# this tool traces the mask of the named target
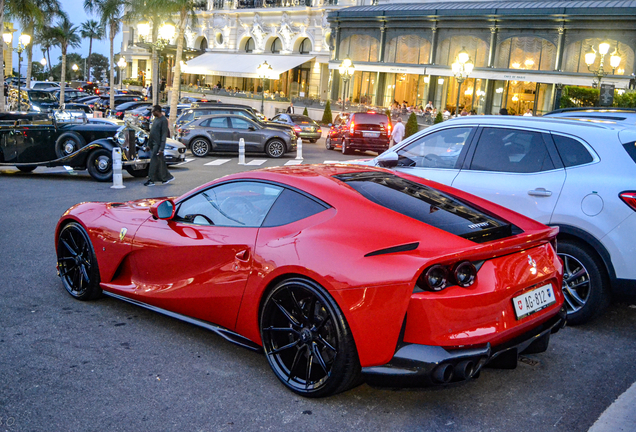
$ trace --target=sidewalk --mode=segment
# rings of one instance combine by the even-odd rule
[[[636,431],[636,382],[620,396],[608,407],[594,424],[587,432],[632,432]]]

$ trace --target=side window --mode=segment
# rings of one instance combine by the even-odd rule
[[[182,119],[184,121],[189,121],[193,120],[194,116],[194,112],[191,110],[184,113]]]
[[[213,118],[209,119],[209,123],[208,127],[217,128],[229,128],[228,118],[226,117],[215,117],[217,118]]]
[[[176,220],[199,225],[208,225],[242,227],[259,227],[283,189],[282,187],[256,182],[234,182],[212,187],[189,198],[180,204],[176,214]]]
[[[280,115],[276,115],[276,116],[272,118],[272,121],[276,122],[280,121]]]
[[[251,123],[241,118],[233,117],[231,120],[233,129],[247,130],[249,127],[253,126]]]
[[[554,165],[549,155],[541,133],[528,131],[499,128],[484,128],[477,145],[470,169],[475,170],[522,173],[540,172],[554,169]]]
[[[328,207],[304,195],[289,189],[285,189],[275,203],[271,209],[263,223],[263,227],[272,227],[285,225],[308,217],[321,212]]]
[[[200,127],[208,127],[210,126],[210,122],[211,120],[209,119],[207,119],[202,121],[201,120]]]
[[[407,167],[438,168],[455,168],[459,157],[468,139],[473,128],[467,127],[459,127],[446,129],[426,135],[404,147],[398,150],[398,166]]]
[[[554,134],[553,133],[552,137],[562,161],[565,167],[570,167],[589,163],[593,161],[593,157],[582,143],[572,138]]]

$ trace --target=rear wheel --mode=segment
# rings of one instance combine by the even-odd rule
[[[36,166],[32,165],[28,165],[24,166],[17,166],[18,170],[25,173],[29,173],[36,169]]]
[[[108,150],[101,148],[90,153],[87,160],[87,169],[90,175],[96,180],[102,182],[110,181],[112,178],[112,158],[111,154]]]
[[[125,166],[126,171],[132,176],[136,178],[139,178],[148,177],[149,167],[147,164],[146,167],[141,169],[135,169],[131,166]]]
[[[318,141],[315,139],[309,139],[309,142],[311,143],[315,143]]]
[[[327,136],[325,140],[325,146],[327,150],[332,150],[333,147],[332,144],[330,136]]]
[[[83,137],[79,134],[75,132],[66,132],[61,134],[56,141],[55,151],[58,158],[62,158],[70,155],[78,150],[87,144]]]
[[[586,323],[604,311],[610,302],[609,281],[603,263],[595,253],[580,243],[568,240],[560,240],[557,247],[557,252],[564,264],[563,289],[567,311],[568,324],[575,325]]]
[[[351,149],[350,149],[346,140],[344,138],[342,141],[342,153],[346,155],[351,153]]]
[[[344,391],[359,383],[361,370],[354,340],[345,318],[337,304],[324,289],[314,282],[299,277],[281,282],[269,292],[264,301],[260,322],[263,347],[268,361],[275,374],[284,385],[294,392],[306,397],[322,397]]]
[[[279,158],[283,156],[285,152],[285,144],[283,141],[276,139],[270,141],[266,144],[265,151],[268,156],[274,158]]]
[[[195,138],[192,142],[190,147],[193,155],[197,157],[204,157],[208,155],[211,149],[211,144],[207,139],[203,138]]]
[[[57,267],[64,286],[68,293],[77,299],[82,300],[89,300],[99,297],[101,293],[99,271],[96,257],[89,237],[86,231],[79,223],[71,222],[61,230],[57,240]]]

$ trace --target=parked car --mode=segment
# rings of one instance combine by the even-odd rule
[[[230,114],[241,115],[263,127],[274,128],[283,130],[286,132],[290,132],[295,134],[294,128],[290,125],[271,121],[261,121],[258,117],[254,115],[252,109],[247,109],[242,106],[237,106],[229,104],[216,104],[203,107],[192,107],[183,111],[176,121],[175,126],[178,135],[182,126],[196,119],[206,116],[218,114]]]
[[[54,89],[53,88],[60,90],[60,84],[56,82],[48,81],[30,81],[29,86],[29,88],[36,90]]]
[[[80,113],[57,110],[51,116],[43,114],[0,113],[0,166],[16,166],[20,171],[30,172],[40,166],[70,166],[78,170],[87,169],[90,175],[97,181],[109,181],[112,177],[112,151],[114,147],[121,146],[124,167],[132,176],[142,176],[146,174],[151,154],[143,149],[148,137],[146,132],[138,128],[93,124],[89,124],[85,116]]]
[[[196,157],[205,157],[212,151],[238,153],[239,139],[244,138],[246,152],[264,152],[270,157],[277,158],[281,157],[287,152],[295,150],[297,141],[295,134],[278,129],[265,127],[241,115],[225,115],[224,114],[203,117],[193,121],[182,127],[179,138],[192,152]]]
[[[82,103],[87,103],[85,104],[93,103],[99,99],[99,96],[93,95],[85,95],[75,100],[75,102]]]
[[[81,86],[82,90],[88,94],[89,95],[99,95],[101,94],[101,90],[99,88],[99,84],[97,83],[91,82],[87,82],[87,83]]]
[[[143,97],[139,96],[131,95],[114,95],[114,110],[120,105],[127,102],[138,101],[143,101]],[[100,98],[94,102],[93,109],[99,111],[105,112],[110,109],[110,98],[109,94],[104,96],[100,96]]]
[[[127,111],[124,114],[124,119],[129,121],[145,130],[150,130],[151,123],[154,118],[151,111],[152,107],[151,105],[149,106],[142,106],[138,108]],[[190,108],[190,104],[179,104],[177,107],[177,117],[181,114],[183,110]],[[163,106],[163,111],[165,116],[169,117],[171,110],[169,105],[165,105],[167,106]]]
[[[119,119],[123,119],[126,113],[135,109],[143,107],[150,107],[153,103],[144,100],[135,101],[125,102],[117,105],[114,111],[110,110],[110,115],[115,117]]]
[[[327,134],[325,141],[325,145],[327,150],[335,149],[336,147],[340,147],[344,128],[351,114],[351,113],[344,112],[337,115],[332,124],[328,124],[330,128]]]
[[[560,227],[558,252],[565,264],[564,288],[570,323],[583,324],[601,313],[610,301],[611,294],[636,294],[636,267],[631,263],[636,247],[636,188],[632,181],[636,176],[636,130],[614,123],[595,123],[569,119],[502,116],[466,116],[435,125],[408,138],[394,148],[367,163],[393,167],[398,171],[426,178],[461,189],[516,211],[545,224]]]
[[[341,149],[343,154],[348,154],[354,150],[370,150],[380,153],[388,149],[391,135],[391,122],[387,115],[383,113],[371,112],[357,112],[350,115],[342,125],[338,126],[337,133],[329,136],[329,146],[326,148],[330,149],[337,145],[336,138],[339,138]]]
[[[322,135],[322,129],[316,122],[309,117],[302,115],[281,113],[272,118],[271,121],[285,124],[291,126],[299,137],[312,143],[315,143]]]
[[[93,300],[104,294],[203,327],[236,344],[262,352],[281,385],[304,397],[324,397],[358,386],[362,378],[371,383],[398,386],[440,385],[477,378],[483,366],[514,368],[520,353],[539,353],[548,349],[550,337],[566,323],[562,291],[562,266],[552,246],[557,230],[464,192],[429,181],[376,168],[316,165],[306,165],[245,172],[226,176],[196,188],[177,199],[150,199],[112,203],[82,202],[65,211],[55,230],[58,275],[65,290],[77,300]]]
[[[65,88],[65,103],[72,102],[78,102],[78,99],[83,98],[86,96],[85,92],[69,88]],[[56,88],[50,88],[46,90],[52,93],[59,102],[61,90],[60,90],[59,86]]]

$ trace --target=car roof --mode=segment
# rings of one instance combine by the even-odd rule
[[[480,115],[478,116],[467,116],[452,118],[435,126],[454,124],[469,124],[477,126],[493,125],[512,126],[521,126],[540,129],[547,129],[564,132],[568,132],[573,126],[580,127],[589,128],[589,130],[612,130],[616,129],[616,124],[608,124],[596,122],[583,121],[576,119],[565,117],[543,117],[488,115],[486,116]]]

